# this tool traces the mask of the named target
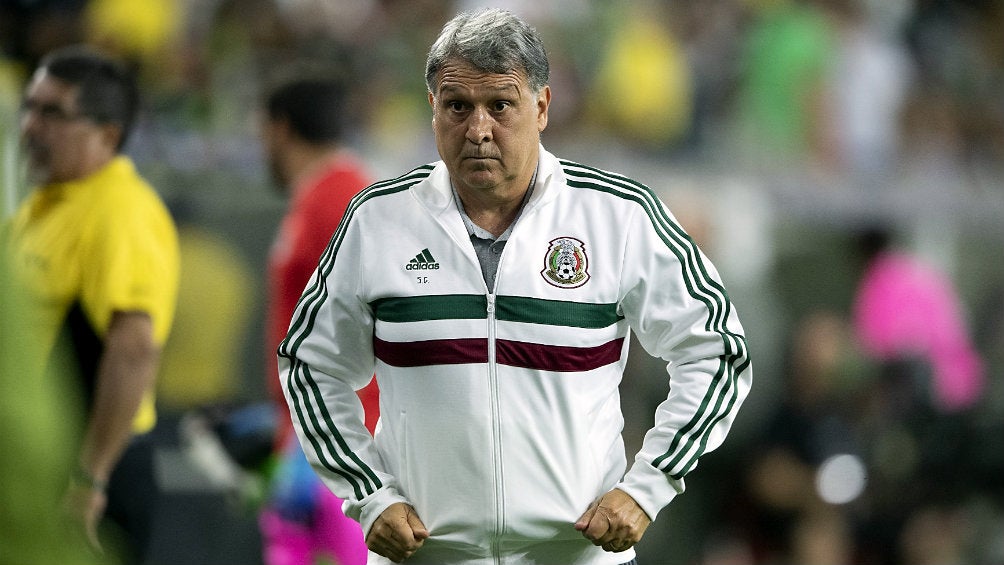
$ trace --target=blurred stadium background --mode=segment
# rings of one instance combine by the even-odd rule
[[[498,0],[540,29],[551,58],[553,103],[544,145],[560,156],[627,174],[658,191],[720,270],[747,329],[755,368],[755,388],[725,447],[704,459],[682,496],[662,513],[638,548],[641,565],[1004,564],[1004,386],[1004,2],[989,0],[650,0],[631,2]],[[293,64],[306,63],[339,72],[351,86],[350,144],[380,179],[436,159],[423,80],[425,51],[442,25],[454,12],[483,5],[474,1],[398,0],[0,0],[0,214],[6,217],[26,191],[17,151],[18,104],[28,73],[47,50],[67,43],[88,42],[118,53],[136,66],[146,96],[141,124],[127,150],[175,211],[183,236],[185,270],[179,314],[160,381],[163,511],[154,563],[260,563],[254,512],[262,484],[241,465],[240,437],[253,449],[263,418],[253,410],[263,399],[262,276],[269,245],[285,204],[272,189],[258,141],[258,99],[270,76]],[[963,354],[939,358],[938,316],[922,298],[897,336],[905,348],[892,357],[879,352],[861,327],[862,235],[878,231],[937,281],[959,313]],[[635,449],[664,383],[661,366],[635,347],[623,389],[630,449]],[[4,422],[14,421],[12,396],[3,391]],[[953,384],[971,392],[953,401],[945,398]],[[7,492],[21,487],[12,473],[0,479]],[[25,449],[12,434],[2,452]]]

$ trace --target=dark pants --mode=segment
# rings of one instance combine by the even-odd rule
[[[113,550],[120,552],[123,562],[128,565],[137,565],[143,563],[150,543],[158,492],[154,471],[153,444],[148,436],[140,436],[132,440],[111,475],[108,488],[108,501],[103,529]]]

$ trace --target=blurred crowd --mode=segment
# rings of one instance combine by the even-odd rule
[[[638,547],[639,563],[705,565],[999,565],[1004,562],[1004,385],[1004,1],[987,0],[645,0],[629,2],[500,0],[490,4],[509,8],[538,27],[550,52],[553,104],[543,143],[559,154],[627,172],[656,189],[723,274],[747,328],[756,371],[753,393],[726,447],[707,458],[682,497],[666,510]],[[127,151],[170,204],[182,231],[183,276],[178,318],[165,358],[158,394],[166,415],[221,405],[250,405],[264,398],[259,274],[284,203],[271,190],[259,143],[257,106],[265,83],[288,65],[308,63],[343,75],[351,88],[348,140],[379,179],[437,159],[423,80],[426,48],[454,12],[487,3],[458,0],[0,0],[0,213],[6,216],[25,192],[17,159],[17,107],[29,70],[51,48],[80,41],[100,46],[131,61],[143,84],[143,119]],[[651,414],[653,380],[664,369],[636,346],[624,388],[625,413]],[[627,432],[637,435],[651,423],[628,419]]]
[[[1004,14],[999,2],[987,0],[750,0],[604,2],[577,0],[548,3],[507,0],[500,3],[529,19],[548,37],[557,103],[547,138],[623,144],[632,150],[674,155],[702,164],[754,165],[770,169],[811,168],[878,186],[903,174],[906,166],[924,167],[919,176],[956,173],[979,181],[994,178],[1004,160],[1004,111],[1001,100]],[[179,169],[208,169],[220,165],[254,169],[246,144],[233,141],[254,126],[246,111],[268,73],[296,59],[337,66],[352,77],[355,95],[353,116],[359,143],[403,161],[428,156],[417,139],[426,134],[421,71],[429,38],[452,12],[484,3],[468,1],[288,0],[5,0],[0,6],[4,86],[7,97],[41,55],[56,46],[81,40],[102,46],[132,59],[145,81],[150,123],[148,145],[133,151]]]

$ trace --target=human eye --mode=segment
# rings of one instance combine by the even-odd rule
[[[467,110],[467,105],[463,102],[458,100],[447,100],[444,104],[447,110],[453,113],[462,113]]]
[[[508,109],[512,105],[510,101],[504,100],[496,100],[492,105],[493,112],[500,113]]]
[[[35,113],[44,120],[49,121],[67,121],[77,118],[59,106],[51,103],[45,103],[28,99],[21,102],[20,113],[24,115],[31,113]]]

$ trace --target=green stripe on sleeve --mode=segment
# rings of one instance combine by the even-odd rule
[[[730,413],[738,396],[737,383],[738,377],[749,365],[745,336],[730,330],[727,325],[732,306],[724,287],[709,272],[694,242],[669,215],[651,189],[627,177],[568,161],[561,161],[570,187],[602,191],[635,202],[644,209],[657,233],[683,266],[682,273],[684,282],[689,294],[709,308],[705,329],[721,334],[726,352],[712,381],[712,385],[690,422],[679,429],[666,452],[654,461],[653,465],[667,472],[676,469],[675,478],[680,478],[695,465],[705,450],[710,431],[716,423]]]

